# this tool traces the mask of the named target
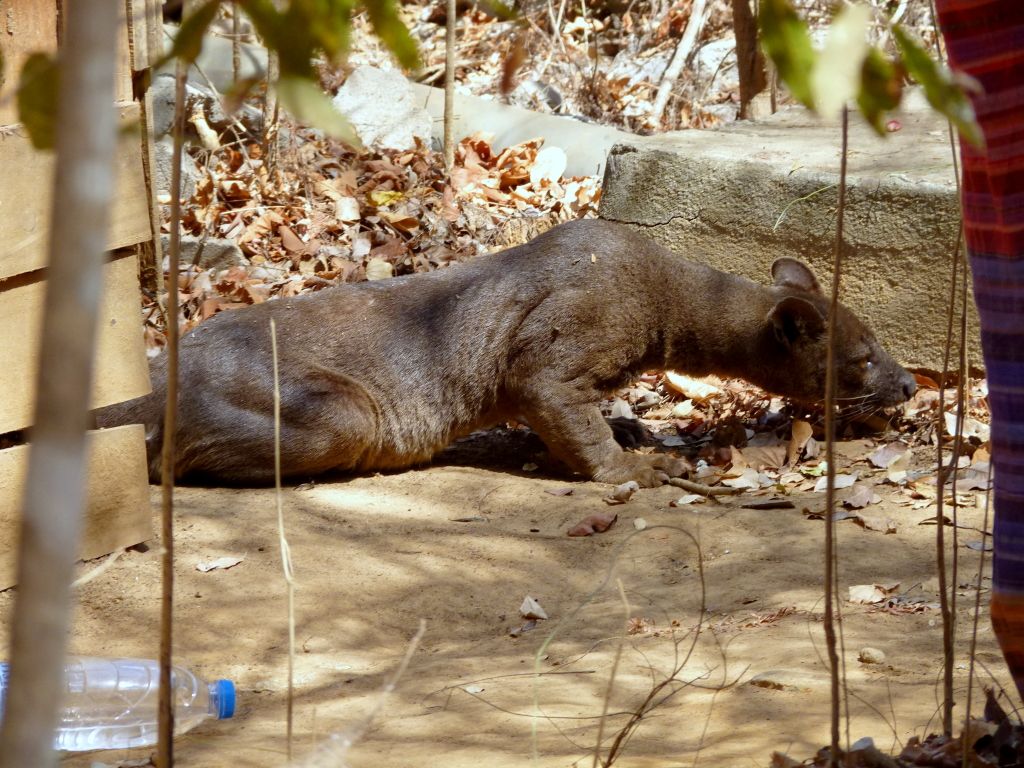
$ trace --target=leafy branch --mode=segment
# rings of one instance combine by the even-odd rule
[[[365,11],[375,33],[403,67],[413,69],[419,65],[419,52],[415,40],[401,19],[397,0],[290,0],[285,4],[271,0],[236,0],[236,6],[248,15],[264,44],[277,55],[280,65],[279,95],[285,106],[299,118],[313,121],[326,132],[344,140],[358,144],[348,121],[333,109],[326,95],[317,87],[313,62],[318,60],[341,61],[348,52],[354,15]],[[29,57],[21,72],[18,93],[19,117],[36,148],[52,149],[58,86],[56,56],[38,52]],[[155,66],[176,58],[188,64],[194,62],[202,50],[203,38],[225,0],[205,0],[184,18],[170,50]],[[0,82],[3,77],[3,58],[0,54]]]
[[[817,52],[812,44],[807,23],[797,13],[790,0],[762,0],[758,19],[762,46],[795,99],[808,108],[826,117],[835,117],[848,102],[853,100],[866,120],[880,135],[884,135],[886,118],[901,102],[904,82],[909,78],[920,84],[930,105],[951,121],[966,140],[976,147],[984,145],[982,135],[966,92],[978,88],[974,81],[960,73],[955,74],[931,58],[920,41],[898,24],[889,24],[897,51],[891,55],[867,42],[867,30],[873,9],[863,4],[843,6],[834,17],[821,50]]]

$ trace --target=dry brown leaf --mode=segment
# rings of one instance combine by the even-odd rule
[[[893,520],[880,515],[873,515],[861,513],[854,513],[853,518],[866,529],[887,534],[893,534],[897,532],[898,528],[897,523]]]
[[[880,603],[896,593],[900,585],[899,581],[890,583],[881,583],[854,585],[849,587],[849,593],[848,598],[849,602],[867,604],[873,604]]]
[[[910,451],[910,447],[901,442],[894,442],[883,446],[871,453],[868,457],[869,462],[874,466],[879,468],[897,470],[904,469],[909,465]]]
[[[243,181],[236,179],[225,179],[220,181],[219,186],[219,194],[225,199],[234,202],[238,202],[251,199],[251,194],[247,186]]]
[[[366,266],[366,279],[372,281],[386,279],[393,277],[394,273],[394,269],[392,264],[384,259],[377,257],[373,257],[368,262]]]
[[[848,474],[842,473],[836,473],[833,479],[833,489],[838,490],[851,487],[857,479],[857,473]],[[815,492],[824,493],[827,489],[828,479],[826,475],[822,475],[815,483],[814,488]]]
[[[759,474],[757,470],[751,467],[746,467],[738,476],[732,477],[727,477],[722,480],[722,484],[730,488],[745,489],[755,489],[760,487]]]
[[[591,515],[586,517],[568,531],[567,535],[571,537],[583,537],[588,536],[605,531],[612,526],[617,519],[617,514],[609,512]]]
[[[779,469],[785,464],[787,457],[787,447],[782,445],[773,446],[748,446],[743,449],[742,454],[748,466],[758,469]]]
[[[545,493],[555,496],[562,497],[571,495],[575,492],[573,487],[560,487],[562,488],[545,489]]]
[[[665,371],[665,382],[673,389],[691,400],[702,402],[721,392],[720,388],[712,384],[672,371]]]
[[[282,225],[278,227],[277,232],[282,242],[283,247],[291,254],[305,254],[307,251],[307,245],[288,225]]]
[[[795,466],[799,459],[804,447],[813,435],[813,430],[811,426],[808,422],[799,420],[794,420],[792,424],[791,433],[791,439],[788,447],[786,459],[786,464],[790,466]]]
[[[382,218],[398,230],[407,233],[415,232],[420,226],[420,221],[415,217],[407,214],[390,212],[386,212],[382,214]]]
[[[861,509],[880,500],[869,485],[863,482],[857,482],[850,488],[843,501],[845,506],[855,509]]]

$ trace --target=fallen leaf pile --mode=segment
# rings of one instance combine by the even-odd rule
[[[606,415],[638,421],[652,432],[655,444],[639,448],[643,451],[685,452],[696,460],[690,478],[700,485],[671,503],[679,508],[707,501],[708,490],[728,489],[750,498],[741,506],[763,510],[795,507],[786,497],[801,497],[805,516],[822,520],[828,483],[821,413],[807,413],[740,380],[722,381],[713,377],[697,380],[670,371],[663,374],[647,374],[605,403]],[[918,392],[903,408],[887,414],[859,414],[840,426],[841,438],[835,445],[836,520],[850,520],[873,532],[895,533],[901,524],[934,524],[939,496],[936,463],[941,440],[945,480],[941,497],[946,504],[981,505],[990,482],[989,467],[987,391],[983,380],[965,387],[966,405],[959,446],[954,435],[957,420],[956,389],[943,391],[943,419],[938,419],[939,389],[933,380],[918,375]],[[873,511],[884,500],[908,511],[899,521]],[[981,549],[980,542],[964,545]]]
[[[445,184],[441,157],[427,148],[360,154],[313,131],[299,128],[291,130],[292,142],[273,173],[267,169],[259,143],[227,146],[211,153],[200,150],[196,158],[203,172],[195,193],[183,207],[183,229],[186,235],[232,240],[242,250],[242,263],[220,268],[183,265],[179,322],[182,333],[220,311],[324,288],[336,284],[439,269],[454,261],[523,242],[562,221],[593,215],[601,192],[597,177],[552,178],[550,152],[546,156],[539,139],[497,151],[482,134],[468,137],[459,144],[451,186]],[[159,314],[151,305],[146,312],[150,350],[163,346]]]
[[[856,741],[836,763],[851,768],[909,768],[914,765],[930,768],[959,768],[964,765],[980,768],[1021,765],[1024,760],[1024,726],[1007,715],[990,689],[985,689],[986,701],[982,718],[971,718],[966,724],[964,734],[953,736],[933,734],[923,740],[916,736],[911,737],[898,755],[890,756],[880,751],[869,737]],[[824,767],[833,764],[829,747],[823,747],[812,759],[801,761],[779,752],[772,753],[771,768],[796,768],[800,766]]]
[[[693,18],[694,0],[639,0],[629,3],[516,4],[517,16],[506,21],[487,13],[485,4],[460,11],[457,29],[459,57],[455,71],[459,92],[502,98],[529,109],[577,116],[639,132],[709,127],[736,119],[738,96],[732,5],[728,0],[709,0],[701,17]],[[444,71],[445,3],[440,0],[404,3],[405,20],[418,41],[423,61],[420,81],[440,86]],[[671,97],[661,121],[653,116],[653,102],[673,56],[691,24],[697,33],[682,72],[671,86]],[[389,55],[370,32],[368,18],[357,18],[349,64],[389,65]],[[927,3],[902,3],[896,20],[931,46],[935,33]],[[813,30],[821,30],[832,18],[832,4],[821,0],[797,0],[794,4]],[[872,38],[888,37],[885,14],[880,13],[871,26]],[[335,91],[345,73],[324,72],[325,85]]]

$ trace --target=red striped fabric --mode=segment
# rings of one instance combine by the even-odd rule
[[[962,143],[964,228],[979,313],[992,419],[991,441],[994,473],[993,590],[991,609],[993,627],[1019,691],[1024,697],[1024,0],[936,0],[939,19],[952,67],[974,77],[983,90],[971,96],[987,145],[981,150]]]

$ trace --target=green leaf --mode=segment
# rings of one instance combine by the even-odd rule
[[[886,135],[885,122],[885,114],[899,106],[902,95],[902,79],[900,69],[876,48],[871,48],[862,65],[860,90],[857,95],[857,102],[862,114],[875,131],[881,135]]]
[[[327,134],[343,141],[357,149],[362,149],[362,144],[350,122],[333,105],[330,100],[317,86],[307,79],[298,77],[283,77],[278,81],[277,90],[279,100],[298,122],[321,129]]]
[[[276,49],[283,41],[283,15],[276,8],[270,0],[238,0],[239,6],[243,9],[252,22],[260,38],[271,47]],[[274,45],[270,45],[273,41]]]
[[[33,146],[38,149],[52,149],[55,145],[59,83],[59,69],[55,58],[45,53],[33,53],[26,60],[22,68],[17,93],[17,101],[19,120],[26,128]]]
[[[312,20],[312,31],[327,57],[333,61],[338,61],[348,50],[349,45],[353,4],[352,0],[326,0],[325,5],[320,18]]]
[[[976,119],[972,104],[960,86],[955,83],[948,69],[937,64],[917,40],[900,26],[895,24],[892,29],[895,40],[901,52],[903,64],[909,74],[923,86],[927,100],[938,111],[948,118],[958,129],[962,137],[974,146],[980,148],[984,146],[984,138]]]
[[[837,116],[844,105],[859,92],[862,65],[868,54],[867,29],[871,11],[867,5],[844,6],[835,16],[829,28],[825,44],[813,68],[810,79],[814,102],[818,111],[823,117],[830,118]]]
[[[375,33],[392,53],[403,67],[414,70],[419,64],[419,55],[416,43],[409,31],[399,18],[397,4],[392,0],[363,0]]]
[[[758,17],[762,46],[767,56],[774,62],[780,78],[788,87],[794,98],[811,109],[815,108],[811,79],[811,73],[814,68],[816,58],[806,24],[798,15],[788,0],[762,0]]]
[[[158,68],[171,59],[178,58],[183,60],[190,64],[194,62],[201,53],[203,42],[203,37],[211,23],[215,19],[219,5],[219,0],[207,0],[207,2],[183,19],[172,45],[171,51],[161,58],[153,67]]]

